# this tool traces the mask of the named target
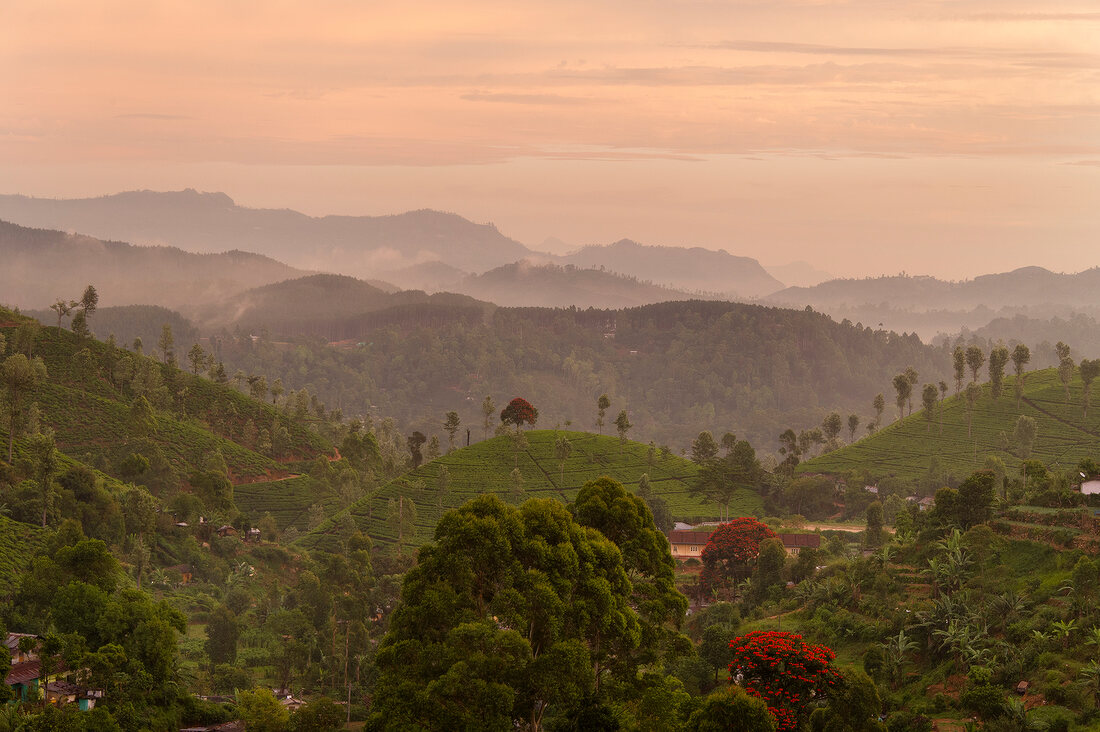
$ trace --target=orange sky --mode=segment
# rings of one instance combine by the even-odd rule
[[[629,237],[648,243],[699,245],[757,257],[767,264],[804,259],[837,274],[926,273],[957,277],[1033,263],[1069,272],[1100,264],[1100,6],[1092,2],[995,0],[523,1],[494,2],[252,1],[118,2],[0,1],[0,192],[58,196],[95,195],[133,188],[222,190],[244,205],[291,207],[311,213],[388,213],[431,206],[490,222],[536,249],[551,235],[575,246]]]

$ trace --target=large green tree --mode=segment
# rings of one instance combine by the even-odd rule
[[[25,399],[47,376],[46,366],[41,358],[29,358],[20,352],[7,358],[0,367],[0,383],[4,386],[7,396],[6,412],[9,441],[8,463],[13,461],[13,444],[17,433],[21,431],[25,420]]]

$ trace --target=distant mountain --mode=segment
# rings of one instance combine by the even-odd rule
[[[789,286],[810,287],[834,279],[833,275],[804,261],[797,261],[779,265],[764,265],[767,272]]]
[[[522,261],[493,269],[481,275],[471,275],[462,281],[458,289],[465,294],[503,306],[538,307],[621,308],[668,301],[690,299],[689,293],[640,281],[635,278],[597,269],[587,269],[571,265],[535,264],[528,261]]]
[[[584,268],[603,267],[609,270],[685,291],[717,293],[730,297],[755,298],[776,292],[784,287],[783,283],[771,275],[754,259],[696,247],[689,248],[645,245],[626,238],[607,246],[587,246],[572,254],[556,258],[558,262]]]
[[[468,272],[480,272],[532,255],[524,245],[501,234],[492,224],[476,224],[454,214],[423,210],[388,216],[328,216],[316,218],[291,210],[255,209],[239,206],[225,193],[200,193],[190,189],[177,192],[136,191],[89,199],[44,199],[15,195],[0,196],[0,218],[26,225],[53,228],[144,244],[167,244],[202,253],[238,249],[260,252],[302,268],[338,272],[368,279],[380,271],[392,270],[426,261],[440,261]]]
[[[94,284],[99,292],[101,307],[153,303],[175,309],[186,310],[261,285],[303,275],[302,271],[263,256],[240,251],[232,251],[216,254],[192,254],[173,247],[142,247],[56,231],[27,228],[0,220],[0,302],[25,308],[45,308],[59,297],[77,299],[88,284]]]
[[[469,273],[440,261],[429,261],[390,271],[381,272],[380,275],[404,289],[411,289],[429,291],[453,291],[458,288],[460,283]]]

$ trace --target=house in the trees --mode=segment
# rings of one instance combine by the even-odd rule
[[[43,676],[42,661],[38,653],[38,636],[24,633],[8,633],[5,643],[13,661],[5,682],[11,689],[14,700],[24,702],[34,700],[43,690],[47,702],[55,704],[77,703],[82,711],[93,708],[96,700],[102,697],[102,691],[89,689],[62,678],[69,672],[59,657],[51,659],[49,675]]]
[[[796,555],[804,548],[811,548],[816,549],[820,548],[821,540],[821,535],[816,533],[810,533],[806,534],[779,534],[778,537],[789,554]]]
[[[693,558],[699,559],[714,529],[690,529],[688,530],[674,530],[669,533],[669,539],[671,546],[671,553],[673,558],[681,561]]]

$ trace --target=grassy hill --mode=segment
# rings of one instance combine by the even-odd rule
[[[994,401],[989,383],[983,385],[982,395],[975,406],[972,418],[972,430],[968,430],[968,409],[964,396],[951,397],[938,404],[930,422],[922,410],[882,428],[872,435],[840,449],[801,464],[798,469],[802,473],[844,474],[850,471],[865,471],[873,477],[893,476],[908,481],[926,477],[935,460],[944,474],[962,477],[981,467],[987,456],[994,455],[1003,460],[1010,470],[1021,463],[1020,452],[1012,443],[1013,430],[1020,414],[1032,417],[1038,425],[1037,437],[1029,458],[1042,461],[1050,469],[1066,470],[1075,467],[1082,459],[1100,456],[1100,395],[1092,397],[1094,404],[1086,419],[1083,407],[1083,385],[1078,375],[1071,381],[1068,400],[1055,368],[1026,373],[1024,396],[1018,409],[1014,392],[1014,377],[1007,377],[1003,395]]]
[[[399,495],[410,497],[416,505],[416,519],[413,537],[404,537],[407,544],[419,545],[431,539],[435,525],[444,511],[459,506],[481,493],[496,493],[512,504],[533,497],[547,497],[571,502],[585,483],[606,475],[623,483],[629,490],[636,491],[642,474],[648,474],[653,492],[666,501],[674,518],[681,520],[714,519],[718,514],[717,507],[689,495],[688,486],[698,473],[694,463],[678,456],[654,451],[651,459],[649,445],[628,441],[622,445],[617,437],[571,431],[537,430],[526,433],[529,446],[516,457],[510,437],[496,437],[456,451],[426,463],[387,484],[323,524],[301,540],[309,548],[317,545],[346,524],[348,516],[377,542],[391,543],[397,541],[397,530],[389,512],[389,501]],[[743,489],[730,504],[730,516],[761,515],[763,502],[756,493]],[[559,436],[565,436],[572,445],[572,454],[565,462],[564,481],[560,462],[554,455],[554,445]],[[447,492],[437,491],[442,467],[446,467],[451,478]],[[523,478],[522,491],[512,489],[511,473],[518,466]]]
[[[47,535],[46,530],[10,519],[5,516],[0,516],[0,594],[9,596],[18,584],[20,576],[29,566],[32,559],[43,545]]]

